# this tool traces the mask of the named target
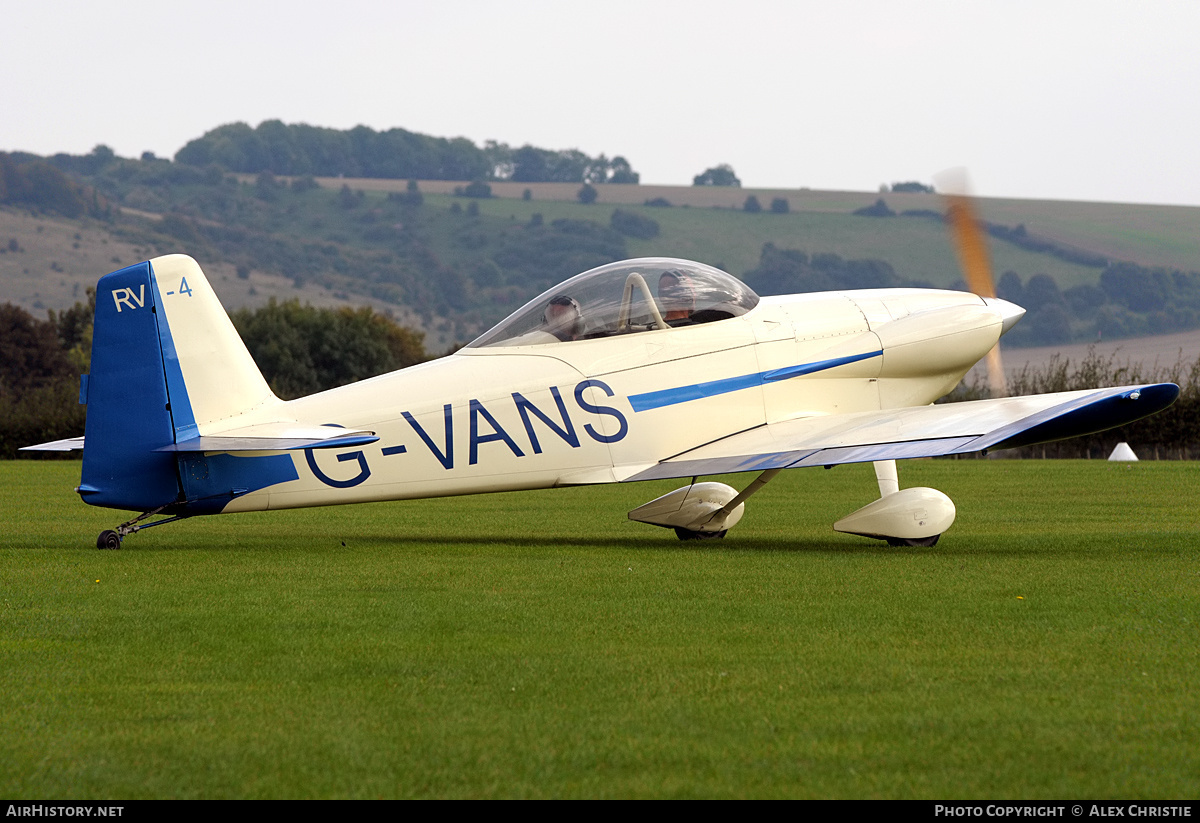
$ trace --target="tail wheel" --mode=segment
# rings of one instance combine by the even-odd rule
[[[96,544],[97,548],[103,550],[118,550],[121,546],[121,538],[117,531],[111,530],[103,530],[97,538]]]

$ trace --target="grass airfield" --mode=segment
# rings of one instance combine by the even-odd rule
[[[786,472],[749,501],[746,517],[724,542],[680,543],[670,532],[626,521],[624,512],[678,484],[667,482],[193,519],[133,535],[117,553],[92,549],[96,534],[125,518],[77,501],[78,463],[0,462],[0,793],[10,798],[470,797],[1196,798],[1200,793],[1200,536],[1196,521],[1200,465],[1162,462],[926,460],[901,462],[901,484],[938,487],[956,501],[959,519],[936,548],[900,549],[831,532],[830,523],[876,496],[869,466]]]

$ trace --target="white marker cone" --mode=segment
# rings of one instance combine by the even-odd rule
[[[1138,461],[1137,457],[1127,442],[1119,442],[1107,460],[1111,461]]]

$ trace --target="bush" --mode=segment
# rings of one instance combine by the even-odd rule
[[[853,214],[857,216],[880,217],[888,217],[895,216],[895,212],[889,208],[883,199],[879,198],[873,205],[855,210]]]
[[[420,207],[423,203],[423,195],[416,180],[409,180],[406,186],[406,190],[403,194],[397,193],[389,194],[389,199],[394,199],[404,205],[415,207]]]
[[[231,319],[273,390],[281,397],[291,398],[342,385],[421,362],[427,358],[421,334],[398,325],[385,316],[366,309],[319,309],[293,300],[279,303],[272,299],[268,305],[255,311],[245,309],[232,313]]]
[[[611,217],[610,224],[613,229],[626,236],[641,239],[650,239],[658,236],[660,232],[660,225],[654,219],[616,208]]]
[[[289,186],[293,192],[298,194],[319,188],[319,185],[311,174],[293,178]]]
[[[461,194],[466,197],[486,199],[492,197],[491,186],[481,180],[476,180],[461,189]]]
[[[255,182],[255,195],[260,199],[268,202],[273,201],[277,198],[282,186],[273,174],[269,171],[262,171],[257,176]]]
[[[714,186],[741,187],[741,182],[730,165],[722,164],[708,169],[693,178],[693,186]]]

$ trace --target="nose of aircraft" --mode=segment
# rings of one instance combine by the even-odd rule
[[[983,297],[984,302],[999,313],[1002,319],[1002,335],[1008,332],[1026,313],[1025,309],[1011,302],[999,298]]]

